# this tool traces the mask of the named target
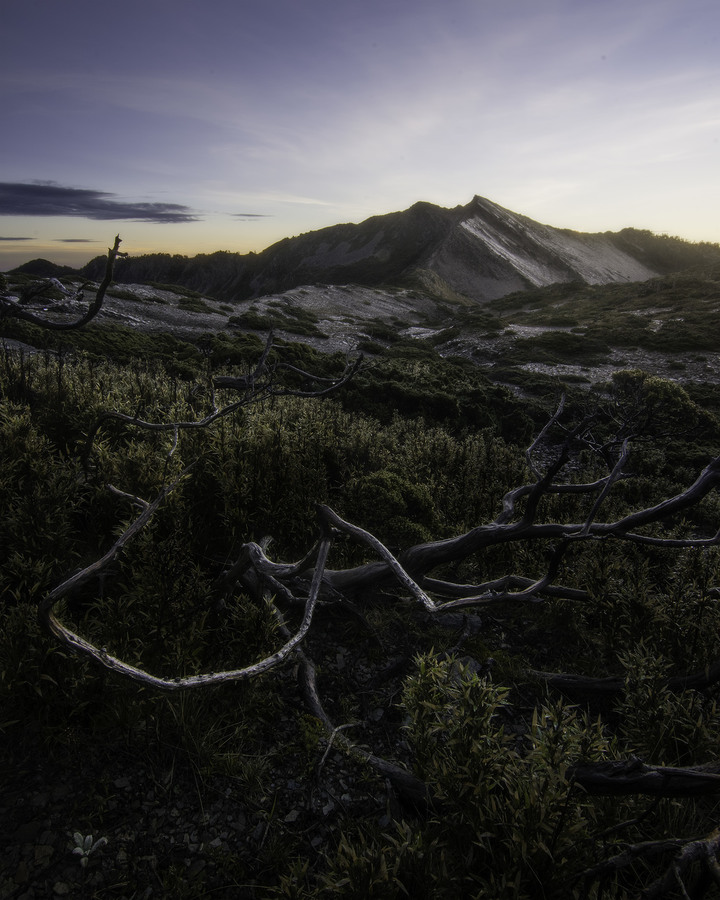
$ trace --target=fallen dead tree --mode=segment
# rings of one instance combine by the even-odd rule
[[[603,516],[613,489],[623,481],[632,435],[616,435],[596,447],[591,443],[591,418],[565,431],[554,458],[543,472],[533,456],[552,426],[561,424],[562,405],[527,452],[528,469],[533,479],[505,493],[499,516],[456,537],[417,544],[396,554],[369,531],[349,521],[325,504],[316,507],[318,538],[301,560],[286,563],[272,558],[265,543],[247,542],[215,580],[213,603],[229,603],[233,595],[243,591],[263,599],[271,609],[284,642],[253,665],[186,676],[159,676],[115,656],[64,624],[56,611],[59,603],[101,576],[112,577],[113,564],[182,483],[193,476],[192,466],[151,501],[111,488],[119,498],[139,508],[140,513],[102,557],[62,582],[40,602],[40,621],[58,641],[120,675],[157,691],[173,693],[255,678],[290,662],[297,665],[297,677],[310,712],[322,724],[329,746],[338,747],[384,776],[413,806],[443,809],[430,786],[402,765],[368,751],[345,736],[347,725],[337,724],[327,712],[318,687],[315,664],[305,647],[324,606],[347,610],[366,594],[383,589],[396,603],[415,608],[430,623],[459,616],[473,617],[482,611],[525,604],[540,605],[555,598],[578,603],[589,603],[592,593],[581,587],[562,583],[563,566],[571,550],[598,542],[616,542],[663,551],[716,547],[720,542],[720,531],[706,537],[658,537],[656,529],[695,507],[720,484],[720,456],[710,461],[690,486],[655,504],[613,518]],[[633,758],[592,763],[579,759],[565,771],[569,791],[611,796],[693,797],[710,795],[720,789],[720,766],[653,766]],[[194,422],[153,422],[115,412],[107,412],[94,427],[87,450],[105,423],[114,420],[129,428],[174,432],[189,429],[202,429],[260,398],[293,391],[301,396],[319,396],[345,383],[356,372],[357,362],[337,379],[300,390],[283,387],[279,379],[282,364],[271,362],[272,334],[249,376],[214,378],[215,389],[239,391],[240,398],[222,404],[212,399],[212,412]],[[523,547],[549,544],[545,569],[535,578],[520,572],[473,584],[455,582],[437,571],[497,546]],[[526,674],[581,701],[591,696],[617,696],[624,688],[622,677],[600,678],[532,670]],[[577,446],[598,450],[610,469],[607,475],[585,483],[564,482],[562,475]],[[540,511],[543,499],[587,497],[589,512],[575,522],[544,521]],[[702,669],[666,679],[670,690],[705,690],[720,681],[720,659]],[[331,569],[327,564],[335,542],[359,544],[374,560],[351,568]],[[681,872],[697,858],[688,841],[678,839],[662,846],[679,851],[674,870]],[[587,881],[599,880],[618,867],[608,859],[603,868],[586,872]],[[288,626],[291,611],[300,609],[302,614],[294,629]],[[716,853],[715,844],[704,842],[702,852]],[[294,370],[310,385],[313,374]],[[670,889],[654,887],[656,897]]]
[[[324,601],[342,602],[369,590],[391,585],[432,619],[502,605],[524,603],[536,604],[553,597],[582,601],[589,599],[587,591],[565,587],[556,580],[565,553],[577,543],[611,539],[664,549],[717,546],[720,542],[720,532],[708,538],[684,539],[652,537],[639,532],[642,527],[663,522],[697,504],[720,484],[720,456],[712,460],[688,489],[659,503],[612,521],[597,521],[602,504],[615,484],[623,477],[622,465],[628,455],[626,440],[611,473],[589,484],[560,484],[554,480],[567,461],[570,445],[581,433],[575,428],[555,462],[532,482],[509,491],[502,500],[502,511],[496,519],[455,538],[415,545],[396,557],[379,539],[364,529],[345,520],[325,504],[316,509],[320,538],[301,561],[289,564],[272,560],[260,543],[244,543],[235,562],[216,579],[215,589],[220,603],[236,589],[256,592],[268,597],[280,622],[285,621],[277,603],[303,607],[301,626],[276,652],[253,665],[238,669],[183,677],[160,678],[115,658],[64,626],[53,613],[57,602],[105,572],[125,547],[147,524],[182,478],[191,477],[189,470],[151,502],[111,489],[143,510],[102,558],[57,586],[40,604],[40,618],[47,629],[59,640],[120,674],[162,691],[176,691],[256,677],[287,660],[299,647],[312,625],[317,608]],[[535,580],[515,573],[477,585],[458,584],[431,577],[437,567],[469,557],[497,544],[527,544],[550,539],[555,542],[546,571]],[[197,422],[152,423],[118,413],[108,413],[92,432],[94,436],[106,419],[113,418],[130,425],[153,430],[200,428],[265,394],[279,390],[275,385],[276,369],[270,370],[267,361],[272,343],[270,335],[256,370],[242,381],[243,397]],[[527,673],[574,697],[617,694],[624,686],[621,677],[593,678],[571,674],[532,671]],[[552,495],[581,494],[595,498],[586,520],[574,523],[546,523],[536,521],[541,498]],[[327,561],[333,541],[343,535],[360,544],[376,555],[376,561],[346,570],[328,570]],[[707,688],[720,680],[720,659],[701,671],[667,679],[670,689]],[[586,778],[595,791],[614,793],[620,779],[588,772]],[[623,792],[651,783],[652,779],[623,779]],[[355,372],[355,363],[334,385],[342,385]],[[577,771],[574,778],[580,783],[584,777]]]

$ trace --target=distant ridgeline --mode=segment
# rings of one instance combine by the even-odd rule
[[[119,260],[116,270],[117,282],[177,284],[220,300],[241,301],[310,284],[394,285],[418,289],[439,299],[484,302],[515,292],[560,282],[578,281],[593,284],[638,281],[684,269],[720,264],[720,244],[690,242],[631,228],[616,233],[588,234],[549,227],[477,196],[467,205],[448,210],[422,201],[405,211],[372,217],[359,224],[339,224],[280,241],[260,253],[239,254],[223,251],[190,257],[160,253]],[[18,270],[34,275],[69,274],[62,266],[50,271],[48,261],[36,260]],[[84,277],[99,281],[105,268],[105,257],[97,257],[80,271]]]

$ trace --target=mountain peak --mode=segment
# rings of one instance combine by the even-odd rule
[[[420,200],[404,211],[374,216],[358,224],[337,225],[282,240],[258,254],[224,254],[222,259],[204,256],[193,259],[157,254],[117,262],[116,279],[127,283],[152,281],[179,284],[224,300],[241,301],[313,284],[338,285],[353,283],[368,286],[393,285],[417,288],[447,299],[460,298],[480,303],[517,291],[558,282],[580,281],[591,283],[639,281],[683,267],[676,264],[681,255],[687,267],[707,261],[708,245],[683,245],[683,254],[670,253],[669,239],[642,233],[643,241],[628,240],[627,233],[586,234],[557,229],[506,209],[477,194],[467,205],[448,209]],[[97,258],[83,270],[90,278],[100,278],[105,258]],[[715,245],[711,256],[720,262],[720,247]]]

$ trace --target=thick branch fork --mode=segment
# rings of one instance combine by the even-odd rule
[[[276,653],[251,666],[226,672],[180,678],[158,678],[107,654],[61,624],[52,611],[57,601],[106,569],[129,541],[146,525],[177,482],[149,503],[133,498],[144,505],[143,511],[103,557],[56,587],[40,604],[41,621],[58,639],[116,671],[165,691],[254,677],[284,661],[305,636],[323,589],[337,597],[391,579],[428,613],[434,615],[501,602],[538,600],[544,595],[562,595],[562,589],[552,584],[564,552],[572,541],[600,537],[612,537],[630,540],[648,540],[630,529],[658,521],[699,501],[720,482],[720,459],[715,459],[686,491],[655,506],[610,523],[536,524],[523,518],[517,523],[483,525],[457,538],[413,547],[398,559],[375,536],[346,521],[325,505],[317,509],[323,538],[302,564],[291,565],[272,562],[257,544],[245,544],[237,564],[218,581],[226,593],[252,569],[260,580],[271,580],[289,598],[305,604],[305,615],[296,636]],[[561,538],[545,574],[537,580],[509,577],[481,586],[482,590],[444,601],[434,600],[418,583],[438,565],[461,558],[498,542],[529,541],[541,538]],[[334,532],[343,532],[369,547],[381,560],[353,570],[330,571],[326,567]],[[658,546],[704,546],[720,542],[720,533],[705,541],[654,541]],[[537,674],[560,687],[573,687],[576,676]],[[306,577],[310,558],[313,562],[313,573],[306,599],[297,595],[297,587]],[[618,691],[617,679],[592,680],[610,692]],[[444,582],[428,581],[438,592],[453,592],[453,587]],[[700,676],[686,676],[678,681],[681,687],[695,686]],[[720,664],[712,666],[705,677],[720,678]]]
[[[313,576],[302,621],[296,633],[290,637],[280,649],[257,663],[239,669],[184,677],[166,678],[158,677],[108,654],[105,648],[99,648],[65,626],[55,616],[53,608],[59,600],[102,572],[119,554],[131,538],[138,534],[165,500],[177,481],[151,504],[147,504],[142,513],[118,539],[110,550],[99,560],[65,581],[51,592],[39,605],[39,620],[55,637],[75,651],[93,658],[108,668],[141,683],[162,691],[175,691],[234,681],[245,680],[262,674],[285,660],[296,648],[307,634],[316,606],[326,562],[330,547],[330,539],[326,535],[319,543]]]
[[[180,677],[160,677],[117,658],[65,626],[53,612],[58,601],[107,570],[129,542],[141,532],[189,470],[150,502],[112,489],[140,509],[139,514],[102,558],[66,579],[39,603],[41,623],[58,641],[123,676],[160,691],[180,691],[258,677],[291,659],[299,665],[300,680],[310,709],[323,724],[330,740],[376,769],[417,802],[434,803],[426,786],[403,768],[356,747],[327,716],[317,690],[315,668],[302,646],[323,600],[342,601],[389,583],[430,620],[444,615],[504,603],[538,603],[551,596],[586,602],[588,592],[556,583],[565,554],[581,542],[614,539],[669,549],[714,546],[720,543],[720,531],[710,538],[686,540],[651,537],[640,531],[693,507],[720,484],[720,456],[712,460],[689,488],[657,504],[610,521],[599,521],[601,509],[612,488],[622,477],[629,446],[625,441],[608,476],[586,484],[556,483],[555,479],[567,460],[567,447],[543,475],[532,467],[536,481],[506,492],[496,519],[455,538],[415,545],[396,556],[374,535],[322,504],[317,509],[319,537],[305,557],[294,563],[274,562],[260,543],[244,543],[235,562],[214,581],[214,592],[220,603],[237,591],[251,591],[268,601],[284,643],[279,648],[253,664],[224,671]],[[577,763],[568,769],[568,781],[589,793],[683,796],[720,792],[720,772],[706,767],[679,769],[647,766],[635,759],[598,764]],[[498,544],[525,544],[540,541],[554,542],[545,571],[534,579],[515,573],[478,585],[457,584],[433,577],[434,570]],[[157,430],[206,427],[217,418],[277,387],[268,365],[272,334],[254,371],[230,387],[244,392],[240,400],[198,422],[150,423],[116,413],[107,414],[131,425]],[[569,524],[537,522],[541,498],[550,495],[587,495],[590,510],[584,521]],[[621,678],[589,679],[574,675],[528,672],[567,693],[613,695],[624,688]],[[375,560],[351,569],[332,570],[328,566],[333,542],[341,534],[365,547]],[[667,679],[672,689],[703,688],[720,681],[720,659],[701,672]],[[301,620],[294,633],[287,627],[280,606],[301,607]]]

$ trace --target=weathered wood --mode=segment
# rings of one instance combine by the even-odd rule
[[[6,298],[0,298],[0,318],[5,317],[14,318],[37,325],[47,330],[60,331],[65,331],[78,329],[89,323],[99,312],[102,307],[107,289],[112,284],[115,263],[118,256],[126,256],[118,250],[121,240],[118,234],[115,239],[113,247],[108,249],[108,255],[104,277],[97,290],[94,299],[83,316],[75,320],[63,322],[50,320],[35,314],[24,308],[19,304]],[[77,294],[78,299],[82,299],[82,293],[87,284],[83,284]]]
[[[325,535],[319,545],[309,594],[305,603],[305,609],[302,621],[296,633],[290,636],[279,650],[256,663],[242,668],[191,676],[170,678],[159,677],[110,655],[105,648],[96,646],[62,624],[54,614],[53,608],[58,601],[91,579],[101,574],[120,553],[124,547],[147,523],[177,484],[178,480],[161,494],[152,504],[147,504],[142,513],[123,533],[110,550],[99,560],[67,579],[42,600],[39,606],[38,614],[41,625],[59,640],[76,652],[86,655],[110,669],[137,682],[161,691],[171,692],[235,681],[246,680],[258,676],[282,663],[300,644],[308,632],[316,607],[331,542],[330,537]]]
[[[639,794],[666,797],[676,797],[703,796],[707,794],[720,792],[720,774],[706,767],[690,768],[678,768],[647,765],[636,759],[576,764],[568,769],[567,778],[591,794],[606,795],[635,795]]]
[[[551,673],[533,670],[527,670],[526,674],[532,677],[541,679],[549,686],[578,701],[606,698],[611,698],[620,694],[624,690],[625,684],[624,678],[620,676],[597,677],[560,673]],[[720,682],[720,658],[707,666],[690,674],[670,676],[661,683],[671,691],[680,692],[686,690],[702,690],[713,686]]]

